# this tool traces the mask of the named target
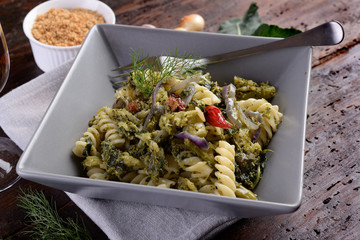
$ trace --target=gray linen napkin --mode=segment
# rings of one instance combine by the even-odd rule
[[[209,239],[225,228],[238,220],[238,218],[202,213],[180,209],[155,206],[131,202],[93,199],[70,193],[66,193],[104,232],[111,239],[184,239]],[[43,74],[29,82],[11,91],[0,99],[0,125],[4,131],[21,149],[25,149],[29,141],[39,124],[45,112],[70,68],[73,61],[69,61],[53,70]]]

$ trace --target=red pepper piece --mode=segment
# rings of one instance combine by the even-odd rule
[[[207,122],[212,125],[216,127],[219,127],[225,129],[231,128],[231,125],[228,124],[222,114],[220,109],[214,106],[209,106],[205,107],[205,117]]]

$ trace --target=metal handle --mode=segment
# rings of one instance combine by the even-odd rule
[[[218,55],[209,57],[202,59],[202,63],[207,65],[220,62],[234,59],[242,57],[283,48],[291,47],[304,46],[320,46],[335,45],[340,43],[344,38],[344,30],[341,24],[337,21],[330,21],[307,31],[303,32],[281,40],[275,41],[270,43],[249,48]]]

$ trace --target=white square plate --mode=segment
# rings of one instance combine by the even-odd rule
[[[273,101],[284,115],[284,119],[269,146],[273,151],[267,160],[263,177],[255,191],[259,197],[258,201],[226,197],[200,193],[152,187],[111,181],[92,180],[84,176],[81,164],[72,158],[72,149],[75,143],[87,128],[87,123],[95,114],[97,110],[104,106],[111,106],[114,100],[114,91],[109,80],[112,70],[120,64],[130,64],[132,49],[142,49],[150,55],[157,55],[176,49],[180,52],[188,51],[198,56],[207,56],[253,46],[276,40],[271,38],[239,36],[210,33],[188,32],[160,29],[152,29],[120,25],[110,25],[105,24],[92,27],[74,63],[17,166],[17,172],[23,178],[55,188],[89,197],[132,201],[246,217],[272,215],[293,212],[300,206],[302,192],[305,128],[308,88],[310,76],[312,47],[299,47],[274,51],[214,65],[208,68],[213,79],[222,85],[227,82],[232,82],[235,75],[256,81],[268,81],[277,88],[277,94]]]

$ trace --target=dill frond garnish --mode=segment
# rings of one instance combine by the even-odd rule
[[[132,58],[133,66],[133,70],[130,75],[131,80],[140,91],[143,95],[145,99],[148,99],[151,95],[157,83],[158,83],[164,79],[170,77],[180,76],[186,73],[194,71],[195,68],[202,68],[205,66],[200,66],[197,61],[201,58],[195,57],[189,53],[185,53],[180,56],[177,50],[163,53],[161,61],[156,57],[149,57],[147,54],[145,57],[143,51],[139,49],[140,50],[133,50]]]
[[[53,239],[60,240],[71,239],[82,240],[91,239],[90,233],[88,232],[83,223],[81,227],[78,223],[78,219],[74,220],[70,218],[64,219],[60,217],[56,209],[56,203],[52,200],[49,202],[46,198],[43,192],[36,192],[29,188],[26,192],[22,190],[22,195],[18,197],[19,202],[18,206],[22,208],[26,212],[26,216],[29,220],[28,224],[31,229],[25,232],[25,234],[30,236],[32,240],[33,239]]]

